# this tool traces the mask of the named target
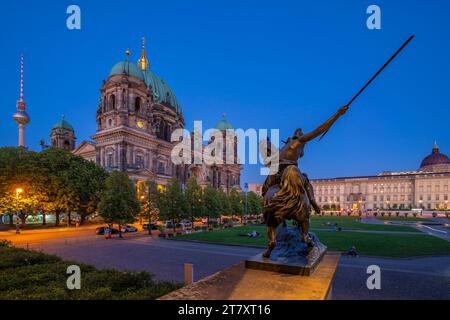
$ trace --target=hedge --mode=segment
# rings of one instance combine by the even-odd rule
[[[152,275],[146,272],[122,272],[114,270],[99,270],[92,266],[75,262],[64,261],[58,257],[38,252],[11,247],[8,243],[0,242],[0,300],[140,300],[155,299],[172,291],[178,289],[180,285],[168,282],[156,282],[152,279]],[[81,270],[81,290],[69,290],[66,285],[67,277],[66,271],[69,265],[78,265]]]

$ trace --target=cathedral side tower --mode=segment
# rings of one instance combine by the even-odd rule
[[[62,115],[61,120],[57,122],[54,126],[51,131],[50,138],[52,148],[53,147],[64,149],[71,151],[75,150],[76,142],[75,131],[70,123],[66,121],[64,115]]]

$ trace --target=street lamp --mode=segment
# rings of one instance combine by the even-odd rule
[[[445,200],[445,216],[448,217],[448,200]]]
[[[247,218],[248,216],[248,195],[249,187],[248,183],[246,183],[244,184],[245,190],[245,214]]]
[[[16,234],[20,234],[19,219],[19,214],[20,210],[19,209],[19,202],[20,194],[23,193],[23,189],[21,188],[16,188],[16,196],[18,208],[16,215]]]
[[[23,193],[23,189],[21,188],[17,188],[16,191],[16,197],[19,198],[20,194]]]

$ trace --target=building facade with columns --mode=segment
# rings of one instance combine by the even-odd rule
[[[434,210],[445,210],[449,209],[450,183],[450,159],[439,151],[439,147],[435,144],[431,154],[424,158],[418,170],[401,172],[384,172],[375,176],[349,177],[312,180],[317,203],[325,210],[367,211],[378,210],[409,210],[413,209]]]
[[[107,79],[103,81],[95,116],[97,129],[91,141],[84,141],[76,148],[74,147],[75,139],[75,133],[72,126],[64,119],[57,123],[52,130],[51,137],[52,146],[70,149],[73,153],[98,164],[108,170],[118,170],[127,173],[137,184],[152,180],[160,186],[165,186],[170,179],[174,177],[184,183],[191,177],[195,177],[201,186],[211,185],[216,188],[222,188],[228,192],[234,187],[239,188],[240,182],[241,166],[237,164],[219,165],[174,165],[171,160],[171,153],[174,145],[171,141],[171,136],[175,129],[184,128],[185,124],[182,110],[173,91],[165,81],[159,77],[151,70],[144,43],[143,42],[141,56],[136,64],[130,61],[130,50],[126,51],[126,59],[115,64],[112,68]],[[216,129],[222,130],[231,129],[231,124],[224,117],[217,125]]]

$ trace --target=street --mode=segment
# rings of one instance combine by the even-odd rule
[[[260,253],[261,249],[244,247],[217,245],[159,239],[150,237],[144,232],[136,234],[125,234],[125,240],[106,240],[101,236],[94,235],[94,227],[84,227],[79,229],[71,229],[70,231],[56,230],[25,231],[19,236],[9,233],[1,233],[0,238],[8,239],[18,246],[57,255],[64,259],[91,264],[99,268],[112,268],[120,270],[147,271],[155,275],[155,279],[179,282],[183,281],[183,263],[190,263],[194,265],[194,279],[198,280],[239,262],[250,256]],[[333,295],[333,299],[450,299],[450,256],[407,259],[389,259],[369,257],[353,258],[342,256],[335,278]],[[368,276],[366,272],[368,265],[378,265],[381,269],[382,290],[368,290],[366,286]]]

